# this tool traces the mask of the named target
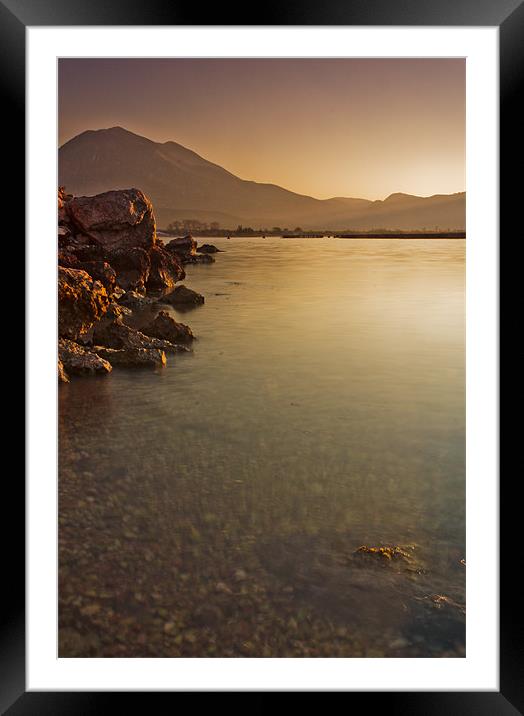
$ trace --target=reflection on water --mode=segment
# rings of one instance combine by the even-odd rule
[[[224,250],[213,265],[188,266],[186,284],[205,295],[206,304],[183,314],[162,305],[197,334],[193,353],[170,356],[166,368],[153,372],[115,370],[107,378],[74,380],[60,389],[60,656],[464,656],[465,582],[464,240],[237,239],[212,241]],[[362,545],[411,545],[412,561],[354,554]]]

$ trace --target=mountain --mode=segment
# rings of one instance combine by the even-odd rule
[[[386,228],[407,230],[424,228],[461,229],[465,228],[465,193],[421,197],[404,194],[393,194],[383,201],[338,197],[322,200],[292,192],[276,185],[244,180],[173,141],[157,143],[119,127],[85,131],[62,145],[59,150],[59,181],[68,191],[78,195],[91,195],[112,189],[138,187],[152,199],[159,227],[177,219],[196,219],[207,222],[218,221],[222,227],[235,228],[239,223],[245,226],[332,229],[361,229]]]

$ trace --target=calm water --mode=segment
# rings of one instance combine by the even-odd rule
[[[168,366],[159,371],[114,371],[109,377],[74,380],[60,389],[60,654],[83,656],[464,656],[465,555],[464,240],[212,239],[223,251],[212,265],[188,266],[185,284],[206,295],[206,304],[183,314],[163,305],[198,335],[192,354],[168,356]],[[359,546],[400,545],[410,557],[406,560],[354,555]]]

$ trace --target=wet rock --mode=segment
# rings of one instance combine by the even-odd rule
[[[157,348],[137,348],[113,349],[101,346],[95,346],[94,351],[102,358],[108,361],[112,366],[119,367],[147,367],[164,366],[166,363],[166,355],[164,351]]]
[[[142,327],[143,332],[150,336],[169,341],[173,343],[184,342],[188,342],[193,340],[194,336],[189,326],[175,321],[166,311],[160,311],[153,321],[147,325]]]
[[[145,283],[147,290],[160,290],[172,288],[178,280],[185,278],[185,272],[180,262],[177,257],[158,245],[153,247],[149,250],[150,266],[149,274]]]
[[[192,304],[196,305],[203,304],[205,300],[203,296],[195,291],[183,285],[178,285],[174,290],[158,299],[160,302],[172,305],[186,304]]]
[[[99,281],[94,281],[88,273],[82,270],[66,268],[59,266],[58,271],[58,320],[59,336],[74,340],[78,338],[89,330],[105,313],[109,305],[110,301],[105,288]]]
[[[67,211],[69,219],[82,233],[88,236],[98,244],[108,249],[140,247],[147,249],[154,245],[156,237],[156,228],[152,205],[149,199],[138,189],[129,189],[105,192],[95,196],[74,198],[67,203]]]
[[[215,245],[209,244],[204,244],[196,248],[197,253],[208,254],[216,253],[221,251]]]
[[[177,345],[172,341],[155,336],[139,331],[124,324],[121,317],[109,322],[102,322],[96,326],[93,332],[93,342],[94,344],[120,350],[139,349],[157,349],[170,352],[185,351],[187,347]]]
[[[132,290],[138,290],[143,291],[148,280],[151,267],[151,260],[149,254],[145,249],[138,247],[133,247],[129,248],[118,248],[105,252],[106,259],[116,273],[116,281],[125,291]]]
[[[73,341],[61,338],[58,345],[59,357],[65,371],[69,374],[79,375],[100,374],[105,374],[111,372],[111,366],[109,362],[91,350],[79,345]]]

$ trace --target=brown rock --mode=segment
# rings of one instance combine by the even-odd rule
[[[114,349],[99,346],[95,346],[95,350],[99,356],[109,361],[111,365],[122,367],[152,367],[160,365],[163,366],[166,364],[166,355],[164,351],[157,348],[136,348]]]
[[[112,267],[105,261],[85,261],[83,262],[79,262],[79,268],[85,271],[95,280],[100,281],[107,291],[108,295],[111,295],[116,284],[116,273]]]
[[[168,252],[176,254],[180,256],[184,256],[188,254],[194,254],[197,247],[197,242],[191,235],[173,239],[166,244],[165,243],[165,248]]]
[[[116,249],[106,252],[105,257],[116,273],[116,282],[125,290],[143,290],[149,277],[151,262],[148,252],[142,248],[136,247],[130,248],[122,248]]]
[[[181,259],[184,264],[192,263],[190,264],[209,264],[215,262],[215,258],[210,254],[203,253],[205,254],[201,254],[187,255]]]
[[[66,339],[60,338],[58,347],[59,351],[59,359],[67,373],[79,375],[98,374],[105,374],[111,372],[111,366],[109,362],[91,350],[79,345],[72,341]]]
[[[203,304],[205,300],[203,296],[195,291],[186,287],[185,285],[179,285],[171,292],[159,298],[159,302],[166,303],[173,305],[184,304]]]
[[[161,290],[173,287],[177,281],[185,278],[185,272],[181,264],[176,255],[170,253],[160,246],[154,246],[149,251],[149,256],[151,264],[149,275],[146,282],[146,288],[150,290]]]
[[[189,326],[177,322],[165,311],[160,311],[152,322],[142,328],[143,332],[149,336],[174,343],[183,342],[189,342],[193,340],[194,336]]]
[[[110,191],[90,197],[77,197],[68,202],[67,209],[70,219],[77,229],[92,238],[95,242],[107,248],[122,248],[141,247],[147,249],[154,245],[156,237],[156,228],[152,205],[150,201],[140,190],[132,188],[123,190]]]
[[[88,273],[82,270],[67,268],[59,266],[58,271],[58,300],[59,336],[75,340],[88,331],[91,327],[106,311],[110,302],[105,287],[98,281],[94,281]]]
[[[210,254],[220,252],[220,251],[215,245],[209,244],[204,244],[200,246],[195,250],[199,253],[206,254]]]
[[[119,350],[124,349],[158,349],[163,351],[174,352],[187,349],[185,347],[176,345],[168,339],[139,331],[123,323],[120,317],[110,322],[102,322],[96,325],[93,334],[93,344],[98,345]]]

